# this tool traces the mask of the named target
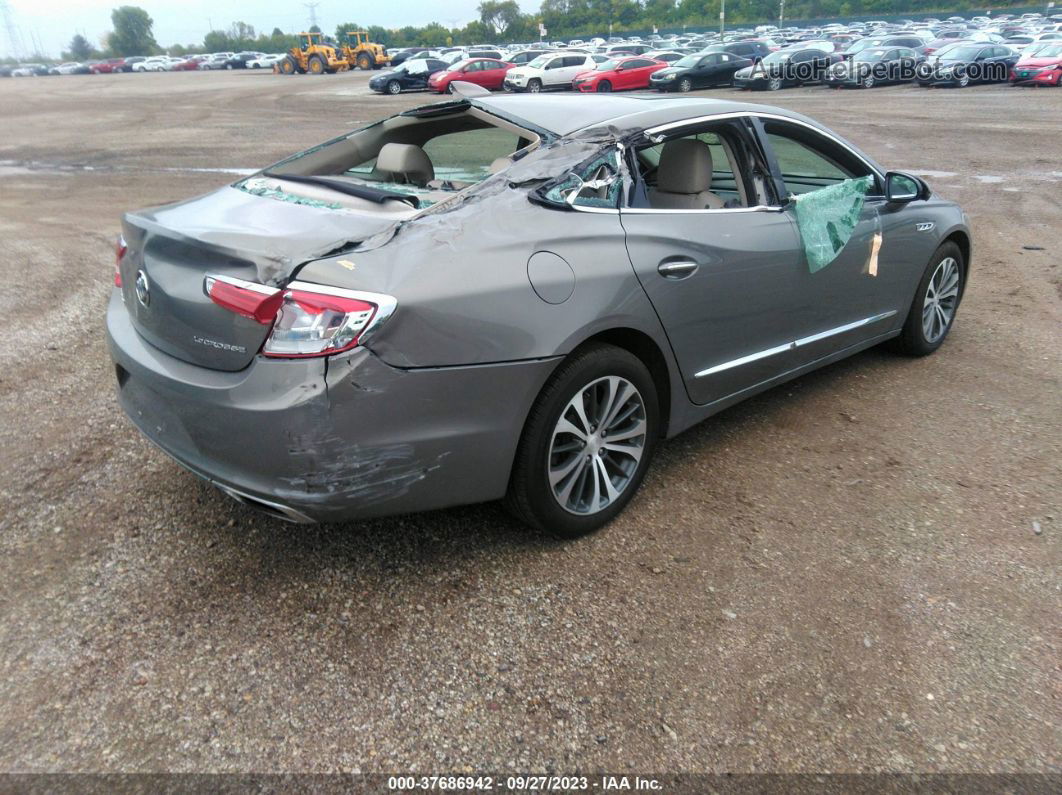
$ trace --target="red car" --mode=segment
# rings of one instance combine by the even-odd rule
[[[175,64],[170,71],[194,71],[198,69],[198,67],[204,56],[195,55],[190,57],[185,60]]]
[[[1038,46],[1032,53],[1024,54],[1011,70],[1010,81],[1012,85],[1031,85],[1062,86],[1062,43]]]
[[[95,74],[108,73],[117,73],[123,71],[125,66],[125,58],[111,58],[93,65],[90,68],[90,72]]]
[[[472,58],[456,62],[447,69],[431,75],[428,82],[428,89],[440,93],[452,93],[451,83],[455,81],[467,81],[491,90],[501,90],[506,72],[515,65],[495,59],[485,58]]]
[[[573,80],[573,88],[582,92],[608,92],[616,90],[645,89],[649,88],[650,75],[669,65],[665,62],[638,56],[631,56],[600,62],[595,69],[577,74]]]

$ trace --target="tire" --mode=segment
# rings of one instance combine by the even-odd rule
[[[911,356],[925,356],[937,350],[945,340],[952,326],[963,295],[966,281],[966,265],[958,245],[949,241],[941,245],[933,255],[920,281],[901,333],[894,341],[893,347],[899,352]]]
[[[316,55],[311,56],[307,65],[307,71],[311,74],[319,75],[324,74],[327,70],[327,65],[323,57],[315,54]]]
[[[693,87],[692,82],[689,78],[682,78],[679,82],[678,86],[678,90],[683,93],[687,93],[691,91]]]
[[[968,73],[964,72],[959,76],[957,84],[958,88],[965,88],[969,86],[970,82],[970,78]]]
[[[392,95],[396,95],[400,94],[402,89],[400,83],[396,80],[392,80],[387,83],[386,88],[387,92]]]
[[[867,89],[873,88],[875,84],[875,79],[873,75],[868,74],[862,79],[861,84],[862,88]]]
[[[453,94],[455,89],[452,82],[448,82],[444,91],[447,94]]]
[[[630,352],[610,345],[592,344],[573,352],[555,371],[542,390],[529,413],[517,451],[505,504],[518,519],[536,528],[564,538],[576,538],[600,529],[623,510],[639,487],[650,464],[659,434],[659,408],[656,388],[644,363]],[[612,435],[637,433],[617,440],[638,456],[608,447],[607,435],[597,433],[593,420],[611,414]],[[593,408],[597,398],[603,401],[605,409],[599,413]],[[588,433],[583,421],[584,416],[592,430]],[[560,475],[551,481],[550,469]]]
[[[357,67],[362,70],[372,70],[374,59],[366,53],[360,53],[356,59]]]
[[[527,87],[527,91],[531,93],[540,93],[542,90],[542,81],[538,79],[532,79],[528,81]]]
[[[294,59],[289,56],[287,56],[279,62],[279,70],[282,74],[289,75],[296,73],[296,65]]]
[[[597,92],[606,93],[612,91],[612,86],[609,80],[603,80],[598,83]]]
[[[771,91],[775,91],[780,90],[783,86],[783,82],[782,78],[774,77],[769,80],[767,84],[767,89]]]

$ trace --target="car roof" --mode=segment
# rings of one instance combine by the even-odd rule
[[[519,120],[559,136],[566,136],[583,129],[608,124],[626,133],[689,118],[739,112],[768,112],[803,120],[802,116],[780,108],[736,101],[659,95],[629,95],[625,96],[588,94],[553,95],[533,94],[500,94],[473,98],[473,104],[489,112]]]

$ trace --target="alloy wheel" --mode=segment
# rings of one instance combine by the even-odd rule
[[[576,515],[588,515],[600,512],[619,498],[635,476],[643,456],[648,426],[644,401],[638,389],[627,379],[617,376],[607,376],[595,380],[578,391],[561,413],[552,432],[547,467],[547,476],[554,497],[563,509]]]
[[[692,88],[692,82],[688,79],[681,79],[679,86],[680,91],[684,93],[689,92]]]
[[[923,302],[922,323],[923,334],[926,341],[931,344],[942,338],[947,331],[953,319],[958,302],[960,282],[960,271],[957,261],[950,256],[940,261],[929,282]]]

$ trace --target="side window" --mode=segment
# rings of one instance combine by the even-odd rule
[[[740,157],[745,150],[733,128],[725,124],[715,124],[711,130],[704,130],[640,149],[636,153],[642,178],[648,190],[650,207],[658,206],[675,209],[671,197],[660,194],[690,193],[702,195],[707,193],[714,194],[714,202],[710,197],[701,205],[686,209],[711,209],[748,207],[762,202],[756,195],[760,186],[750,187],[742,174],[748,174],[750,170],[739,165],[735,158]],[[695,174],[698,170],[696,160],[707,159],[711,161],[711,175],[698,184],[692,184],[689,178],[676,179],[676,174]],[[675,157],[691,159],[688,167],[676,168]],[[708,159],[695,152],[691,140],[708,152]],[[662,162],[671,158],[671,163]]]
[[[625,64],[625,68],[630,69],[647,67],[653,65],[653,61],[646,59],[639,59],[641,58],[629,61]]]
[[[563,65],[564,58],[556,58],[549,62],[544,66],[545,70],[551,70],[559,68]]]
[[[565,60],[563,64],[566,67],[571,67],[584,66],[586,63],[586,58],[583,56],[570,56],[563,59]]]
[[[426,142],[423,147],[433,165],[436,179],[463,182],[475,182],[489,177],[491,165],[496,159],[509,156],[519,148],[519,139],[517,134],[500,128],[491,127],[439,135]]]
[[[811,130],[780,122],[766,121],[764,127],[768,141],[777,162],[787,194],[798,195],[832,185],[848,179],[873,174],[872,170],[857,157],[842,146]]]
[[[723,56],[719,54],[710,54],[701,60],[699,65],[703,66],[707,66],[714,65],[719,63],[723,61]]]

